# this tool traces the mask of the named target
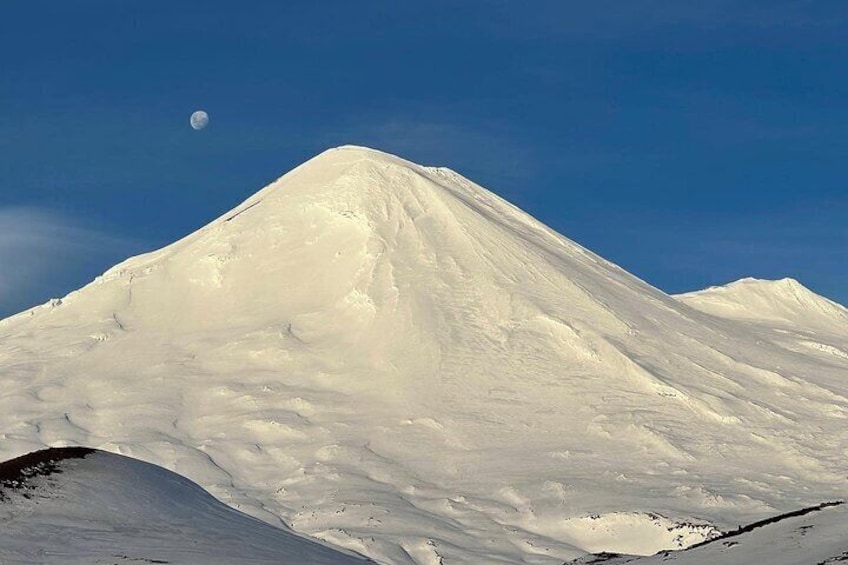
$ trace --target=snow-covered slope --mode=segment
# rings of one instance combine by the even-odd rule
[[[587,556],[574,561],[573,565],[640,565],[663,564],[692,565],[832,565],[848,562],[848,508],[843,504],[826,503],[819,506],[792,513],[785,517],[776,517],[766,523],[749,525],[729,535],[686,550],[665,552],[649,557],[615,556],[607,555]]]
[[[83,444],[142,458],[184,474],[243,511],[361,552],[386,563],[559,563],[588,551],[605,550],[647,554],[696,542],[723,528],[844,494],[848,412],[848,358],[798,344],[799,337],[705,313],[656,289],[551,230],[489,192],[448,169],[422,167],[371,149],[344,147],[321,153],[197,232],[164,249],[126,261],[75,294],[0,322],[0,455],[13,456],[46,445]],[[848,352],[848,332],[831,330],[821,340],[811,327],[802,339]]]
[[[848,326],[848,310],[843,306],[816,294],[794,279],[789,278],[773,281],[747,278],[719,287],[713,287],[700,291],[679,295],[678,299],[699,310],[730,319],[758,322],[804,330],[810,329],[834,331],[839,334],[844,335]]]
[[[684,303],[705,313],[746,324],[750,335],[757,335],[761,341],[769,341],[785,349],[826,362],[840,362],[848,360],[845,336],[848,331],[848,309],[813,292],[794,279],[784,279],[773,281],[747,278],[722,286],[675,296]]]
[[[77,448],[44,450],[0,465],[0,559],[0,564],[22,564],[161,563],[195,565],[200,564],[351,565],[368,563],[365,559],[337,551],[250,517],[219,502],[194,483],[160,467],[111,453]]]

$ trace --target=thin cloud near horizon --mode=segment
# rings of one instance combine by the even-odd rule
[[[93,279],[92,272],[105,270],[122,259],[141,251],[145,247],[140,241],[111,234],[85,226],[81,220],[69,214],[46,208],[24,206],[0,207],[0,317],[6,317],[58,297],[53,295],[60,288],[65,295]]]

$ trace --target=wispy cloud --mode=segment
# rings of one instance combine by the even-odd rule
[[[133,239],[110,235],[83,225],[79,220],[59,212],[33,207],[0,207],[0,317],[4,317],[53,297],[63,295],[86,282],[122,258],[140,251],[143,247],[142,243]]]

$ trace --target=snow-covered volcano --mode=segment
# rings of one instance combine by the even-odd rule
[[[793,304],[791,324],[758,324],[713,306],[723,298],[671,297],[546,227],[498,197],[448,169],[422,167],[372,149],[344,147],[327,151],[290,172],[214,222],[169,247],[124,262],[70,296],[0,322],[0,455],[10,457],[47,445],[81,444],[132,455],[178,471],[246,512],[364,553],[386,563],[559,563],[587,551],[649,553],[698,541],[714,534],[707,521],[724,528],[845,494],[848,440],[848,330],[836,323],[822,327],[815,307]]]

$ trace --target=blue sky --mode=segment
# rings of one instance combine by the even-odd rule
[[[668,292],[682,292],[749,276],[767,278],[794,277],[824,295],[848,304],[848,4],[840,1],[736,1],[597,0],[592,2],[503,0],[392,2],[213,1],[7,0],[0,21],[0,316],[76,289],[125,256],[158,247],[199,228],[292,167],[328,147],[349,143],[375,147],[422,163],[451,167],[503,196],[570,237]],[[198,107],[210,112],[211,126],[198,133],[189,128],[188,117]]]

